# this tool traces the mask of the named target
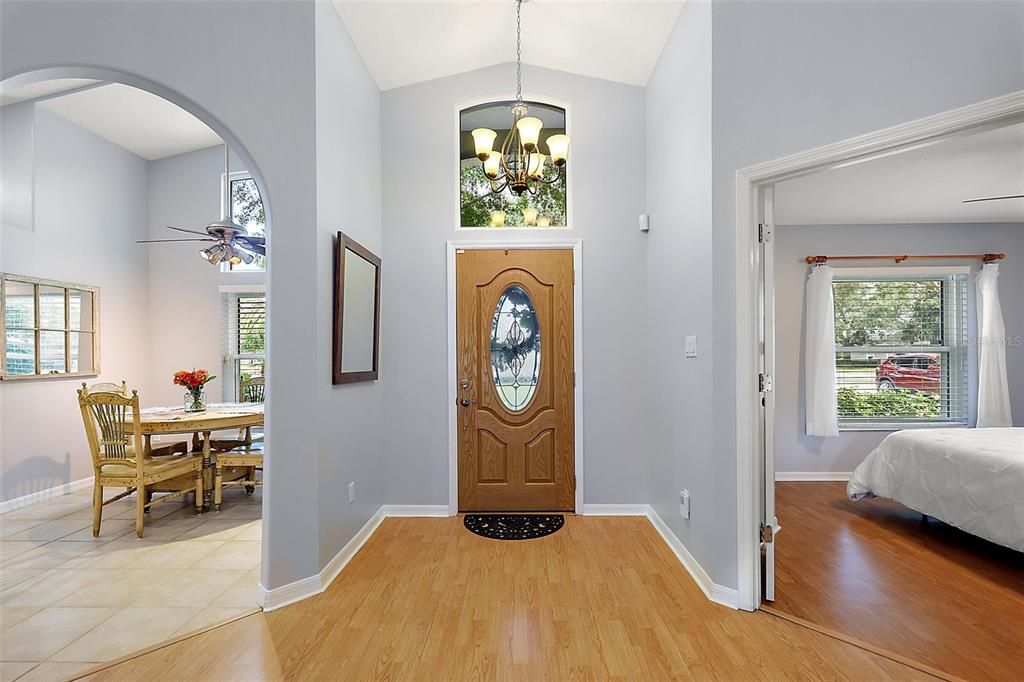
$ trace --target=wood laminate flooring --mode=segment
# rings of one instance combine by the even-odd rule
[[[781,482],[776,485],[778,518],[782,529],[776,537],[776,599],[773,608],[967,680],[1011,680],[1024,679],[1024,555],[973,536],[933,519],[922,524],[922,515],[895,502],[879,498],[853,502],[846,497],[844,482]]]
[[[709,602],[645,517],[567,517],[563,530],[538,540],[494,541],[467,532],[460,518],[387,518],[325,593],[276,611],[249,616],[93,674],[91,680],[554,680],[640,680],[707,679],[732,680],[831,679],[851,680],[932,679],[924,673],[768,614],[740,612]]]

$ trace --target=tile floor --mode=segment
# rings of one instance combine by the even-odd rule
[[[240,488],[227,488],[222,511],[196,515],[187,498],[156,505],[148,517],[143,540],[134,535],[134,496],[106,505],[99,538],[91,534],[91,488],[0,515],[0,682],[60,681],[101,663],[256,608],[261,536],[261,488],[249,497]]]

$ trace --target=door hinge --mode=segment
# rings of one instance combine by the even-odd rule
[[[573,371],[573,388],[577,387],[576,386],[576,373],[577,372]]]
[[[771,239],[772,231],[770,226],[763,223],[758,223],[758,242],[761,243],[769,242]]]
[[[772,525],[762,524],[760,526],[760,542],[767,544],[772,544],[773,542],[774,531]]]
[[[773,379],[770,375],[766,375],[763,373],[759,373],[758,378],[758,382],[759,392],[764,393],[773,391]]]
[[[573,269],[572,273],[573,281],[572,279],[574,286],[576,282],[576,274],[575,269]]]
[[[575,475],[573,477],[573,490],[575,491],[577,487],[577,479]]]

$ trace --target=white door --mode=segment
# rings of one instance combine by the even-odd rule
[[[762,464],[763,484],[762,542],[764,566],[764,583],[763,600],[775,601],[775,538],[779,528],[775,512],[775,487],[774,432],[775,407],[773,386],[775,361],[774,340],[775,335],[774,316],[774,219],[773,210],[774,188],[770,186],[762,190],[762,205],[760,227],[761,293],[760,297],[761,317],[760,331],[762,352],[761,357],[762,440],[763,460]]]

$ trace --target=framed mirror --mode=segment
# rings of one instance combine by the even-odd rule
[[[339,384],[378,380],[381,259],[343,233],[338,231],[335,248],[334,270],[335,278],[333,326],[333,355],[332,384]]]

